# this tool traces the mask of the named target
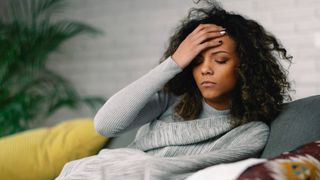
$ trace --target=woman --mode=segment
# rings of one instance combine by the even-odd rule
[[[281,103],[289,97],[288,92],[290,86],[287,80],[286,74],[279,61],[281,59],[290,60],[285,50],[273,36],[265,31],[257,22],[245,18],[240,15],[228,12],[215,4],[211,4],[208,8],[191,9],[188,17],[182,22],[173,36],[160,64],[145,75],[123,89],[110,98],[97,113],[94,122],[98,132],[108,137],[115,136],[134,128],[142,126],[139,130],[134,141],[126,148],[111,150],[103,150],[95,156],[68,163],[64,168],[58,179],[70,179],[74,178],[91,179],[183,179],[195,172],[206,167],[226,162],[232,162],[243,159],[257,156],[264,146],[270,130],[266,124],[276,117],[280,110]]]

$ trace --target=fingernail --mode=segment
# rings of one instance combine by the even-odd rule
[[[220,34],[223,35],[227,32],[223,30],[224,31],[220,31]]]

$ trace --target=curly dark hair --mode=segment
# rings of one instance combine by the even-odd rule
[[[276,38],[270,33],[265,30],[260,24],[253,20],[244,17],[238,14],[224,10],[218,3],[210,2],[208,7],[194,8],[190,10],[188,15],[177,28],[174,34],[170,38],[169,45],[161,58],[161,62],[166,59],[174,53],[182,41],[200,24],[215,24],[224,27],[231,38],[235,41],[236,47],[236,52],[241,62],[236,70],[238,77],[238,81],[236,87],[232,93],[230,112],[236,124],[242,124],[251,121],[263,121],[268,123],[277,116],[281,109],[281,106],[285,100],[291,100],[289,93],[291,88],[287,76],[288,72],[282,65],[280,60],[286,60],[290,66],[292,56],[288,55],[286,50]],[[202,96],[192,76],[193,62],[178,74],[165,85],[163,89],[165,91],[181,97],[175,108],[175,115],[185,120],[191,120],[199,117],[202,110]]]

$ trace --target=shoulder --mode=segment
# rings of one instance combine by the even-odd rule
[[[161,103],[166,105],[166,107],[172,106],[174,104],[179,100],[179,97],[174,95],[173,93],[162,91],[164,90],[161,90],[157,92],[157,97],[159,102],[160,101]]]
[[[269,126],[265,123],[261,121],[253,121],[246,123],[240,126],[241,128],[241,126],[245,128],[254,129],[262,129],[269,130]]]
[[[246,135],[249,136],[268,136],[269,134],[270,129],[268,125],[261,121],[252,121],[238,126],[231,130],[233,133]]]
[[[261,121],[252,121],[239,126],[234,129],[237,133],[242,134],[243,137],[246,137],[250,139],[253,137],[255,138],[253,139],[258,139],[262,140],[262,139],[266,140],[268,137],[270,133],[270,129],[268,125],[265,123]]]

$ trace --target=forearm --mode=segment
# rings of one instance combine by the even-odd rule
[[[145,112],[142,111],[153,95],[154,96],[170,79],[183,70],[170,58],[169,58],[146,74],[123,89],[111,97],[100,109],[97,113],[94,119],[95,127],[98,132],[103,135],[108,136],[113,136],[117,134],[122,131],[132,123],[140,123],[142,122],[133,122],[136,118],[139,113],[145,113],[145,118],[138,119],[144,123],[153,120],[159,114],[161,110],[158,106],[162,106],[154,102],[150,102],[150,104],[155,106],[153,109],[147,108],[149,110]]]

